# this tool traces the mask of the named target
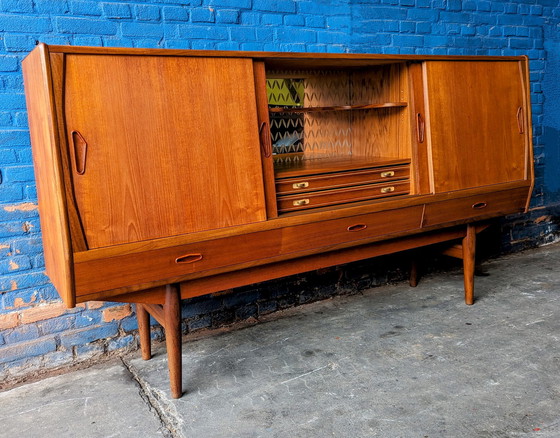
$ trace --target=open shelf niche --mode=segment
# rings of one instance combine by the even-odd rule
[[[405,63],[396,63],[365,67],[340,67],[329,69],[276,69],[267,71],[266,80],[271,132],[272,147],[279,212],[311,208],[319,206],[358,201],[350,192],[357,186],[379,183],[378,178],[370,178],[380,168],[379,174],[390,175],[392,171],[382,172],[384,167],[405,166],[406,172],[396,172],[408,182],[411,152],[410,139],[410,125],[408,109],[408,85]],[[314,203],[312,196],[296,200],[288,207],[283,197],[288,195],[281,188],[293,179],[301,177],[307,181],[294,182],[294,187],[300,184],[302,193],[315,190],[308,179],[316,180],[323,173],[331,179],[338,173],[342,173],[334,180],[346,182],[335,187],[319,185],[318,190],[342,189],[347,188],[348,196],[337,196],[336,201],[324,200],[329,193],[312,194],[322,197],[324,202]],[[410,184],[399,185],[399,190],[392,186],[361,192],[359,198],[376,198],[378,194],[385,196],[410,193]],[[349,171],[354,177],[347,178]]]

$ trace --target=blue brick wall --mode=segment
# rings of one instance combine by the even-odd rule
[[[560,192],[560,80],[560,7],[557,0],[484,1],[480,0],[229,0],[125,0],[100,2],[88,0],[0,0],[0,380],[74,363],[136,346],[134,313],[130,306],[108,303],[92,303],[66,311],[45,275],[34,178],[20,62],[38,41],[54,44],[106,46],[241,50],[489,55],[529,55],[531,62],[531,85],[535,148],[536,184],[531,213],[503,220],[500,233],[502,250],[512,251],[557,239]],[[194,330],[261,315],[315,299],[402,277],[398,263],[356,264],[240,289],[233,295],[197,298],[184,306],[185,330]],[[161,329],[154,328],[153,337],[161,337]]]

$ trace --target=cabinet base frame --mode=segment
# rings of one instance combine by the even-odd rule
[[[250,284],[349,262],[426,246],[437,243],[452,242],[443,253],[463,260],[465,295],[465,303],[471,306],[474,302],[474,278],[476,234],[486,228],[487,224],[468,224],[468,225],[417,236],[413,236],[356,248],[352,248],[342,251],[337,251],[334,260],[329,253],[313,256],[303,259],[290,260],[273,265],[267,265],[211,277],[198,279],[178,284],[171,284],[144,292],[144,302],[135,301],[132,294],[115,297],[114,301],[136,302],[136,308],[142,357],[146,361],[151,358],[150,315],[163,326],[165,332],[169,371],[171,396],[178,399],[183,395],[182,388],[181,299],[214,293],[219,291]],[[413,259],[410,280],[410,286],[416,286],[418,282],[418,272]],[[458,239],[461,243],[455,244]],[[160,302],[164,304],[154,304]]]

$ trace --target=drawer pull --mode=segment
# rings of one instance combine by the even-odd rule
[[[202,260],[203,257],[202,254],[186,254],[188,255],[181,256],[175,259],[176,264],[187,264],[196,262]]]
[[[306,188],[310,185],[309,184],[308,182],[301,182],[299,183],[295,183],[292,185],[293,189],[297,189]]]
[[[472,205],[473,210],[474,209],[478,209],[477,210],[483,209],[487,207],[487,203],[485,202],[479,202]]]
[[[386,172],[382,172],[380,176],[383,178],[392,177],[396,174],[395,173],[394,171],[384,171]]]
[[[309,204],[310,200],[308,199],[303,199],[299,200],[293,201],[293,206],[301,206]]]
[[[389,186],[391,187],[387,187],[381,188],[381,193],[390,193],[394,191],[395,191],[395,187],[393,186]]]
[[[356,225],[352,225],[347,228],[347,231],[351,232],[355,232],[364,230],[368,227],[367,226],[366,224],[354,224]]]

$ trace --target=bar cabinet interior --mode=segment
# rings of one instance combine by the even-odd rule
[[[68,47],[40,45],[23,61],[23,67],[47,272],[68,307],[93,299],[136,303],[143,358],[150,358],[149,314],[159,321],[166,330],[172,396],[182,395],[180,300],[334,265],[445,242],[445,253],[463,259],[466,304],[473,304],[475,239],[490,218],[525,211],[534,184],[527,57],[311,54]]]

